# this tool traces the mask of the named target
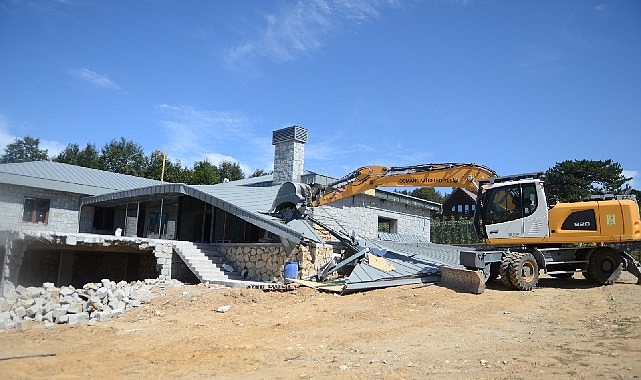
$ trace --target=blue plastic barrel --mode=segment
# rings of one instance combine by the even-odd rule
[[[298,275],[298,262],[293,261],[289,261],[285,263],[284,270],[284,275],[285,281],[287,284],[289,279],[297,279]]]

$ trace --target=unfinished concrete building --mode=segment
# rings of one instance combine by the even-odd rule
[[[186,282],[204,281],[233,284],[241,280],[273,281],[281,279],[285,262],[298,262],[301,277],[311,275],[332,256],[336,248],[330,236],[303,221],[295,220],[287,223],[268,213],[280,185],[286,181],[299,181],[307,183],[327,183],[334,179],[304,169],[304,145],[308,138],[306,129],[293,126],[272,132],[275,154],[273,174],[214,185],[189,185],[168,183],[47,161],[0,165],[0,261],[3,265],[2,280],[23,285],[39,285],[44,282],[78,286],[105,278],[128,281],[149,278],[168,280],[173,278]],[[382,190],[369,194],[361,194],[314,210],[314,217],[346,235],[355,234],[369,238],[402,239],[410,235],[420,240],[429,241],[430,214],[440,208],[438,204]],[[238,275],[244,268],[247,276],[243,279]]]

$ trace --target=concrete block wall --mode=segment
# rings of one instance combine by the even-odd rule
[[[232,243],[216,244],[220,253],[239,271],[246,267],[248,271],[248,279],[259,281],[265,281],[282,280],[285,263],[291,261],[297,262],[299,267],[299,277],[313,276],[321,266],[331,259],[333,252],[333,246],[322,244],[312,244],[308,246],[298,245],[288,254],[281,243],[262,243],[252,244]]]
[[[79,195],[71,194],[55,191],[14,185],[4,184],[0,184],[0,230],[35,230],[63,232],[78,232],[79,212],[80,199]],[[25,197],[41,198],[50,200],[50,209],[48,219],[48,224],[38,224],[22,221]]]
[[[396,220],[397,226],[396,233],[408,235],[415,235],[430,239],[430,222],[431,212],[425,209],[383,200],[371,195],[359,194],[354,196],[337,201],[327,205],[308,210],[315,219],[335,230],[344,233],[349,236],[353,229],[360,237],[371,238],[378,238],[378,218],[381,217]]]

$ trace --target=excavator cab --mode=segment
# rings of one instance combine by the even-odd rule
[[[474,225],[478,236],[487,239],[541,238],[549,236],[547,202],[542,180],[540,180],[540,173],[533,173],[516,176],[491,178],[480,181],[474,220]]]

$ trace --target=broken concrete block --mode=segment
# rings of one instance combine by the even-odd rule
[[[13,314],[18,318],[16,319],[22,319],[27,314],[26,309],[22,306],[18,306],[13,310]]]
[[[151,291],[143,288],[144,289],[133,290],[131,294],[130,295],[130,299],[140,301],[141,303],[145,303],[151,301],[153,297],[153,295]]]
[[[80,323],[87,322],[89,319],[89,314],[86,312],[80,312],[82,313],[74,314],[68,314],[68,324],[70,325],[74,325]]]
[[[67,323],[68,321],[69,316],[66,314],[62,315],[61,315],[55,318],[54,321],[55,323],[60,324]]]
[[[67,313],[74,314],[82,313],[84,311],[83,308],[83,303],[79,303],[78,302],[74,303],[71,303],[67,309]]]
[[[52,312],[51,311],[53,320],[57,322],[58,323],[59,318],[66,315],[67,313],[67,309],[62,307],[59,308],[55,308]]]
[[[22,319],[24,320],[19,320],[15,322],[15,328],[19,331],[24,331],[29,329],[33,327],[33,321],[29,319]]]
[[[8,299],[15,299],[17,298],[17,294],[15,286],[10,282],[4,282],[3,285],[3,290],[2,294],[3,298]]]
[[[1,324],[6,321],[11,321],[11,313],[8,311],[3,311],[5,312],[0,312],[0,324]]]
[[[5,298],[0,298],[0,312],[4,312],[9,311],[12,305],[12,303],[8,303],[10,302]]]
[[[71,288],[73,287],[68,287],[64,286],[60,288],[60,295],[63,296],[68,296],[75,293],[75,289]]]
[[[93,313],[92,314],[92,318],[94,318],[99,321],[104,321],[109,319],[112,317],[112,313],[109,311],[101,311]]]

